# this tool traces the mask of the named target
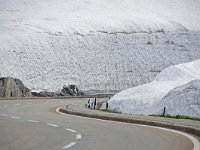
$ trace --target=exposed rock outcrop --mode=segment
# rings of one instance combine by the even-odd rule
[[[69,96],[69,95],[73,96],[77,96],[84,95],[83,92],[80,91],[76,85],[67,85],[69,86],[64,86],[60,93],[61,96]]]
[[[26,87],[24,85],[21,80],[15,78],[9,77],[3,77],[1,78],[0,79],[0,97],[30,97],[31,95],[31,91]]]
[[[33,96],[40,97],[55,97],[61,95],[59,93],[51,92],[44,91],[38,92],[32,91],[34,92],[31,92]]]
[[[46,91],[39,91],[35,90],[31,91],[32,95],[38,97],[50,97],[65,96],[79,96],[84,95],[83,92],[80,91],[76,85],[67,85],[69,86],[64,86],[62,90],[59,92],[49,92],[45,90]]]

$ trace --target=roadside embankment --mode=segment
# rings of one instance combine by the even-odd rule
[[[197,136],[200,137],[200,122],[198,121],[182,119],[177,119],[167,118],[148,116],[137,116],[125,114],[115,113],[110,113],[102,111],[96,110],[92,110],[85,107],[86,101],[84,102],[75,103],[68,105],[65,107],[59,108],[59,111],[63,113],[80,116],[94,118],[98,119],[115,121],[129,123],[140,124],[152,126],[156,126],[166,128],[177,130],[189,133]],[[104,100],[106,99],[102,99],[102,101]]]

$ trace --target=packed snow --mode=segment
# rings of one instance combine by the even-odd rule
[[[166,1],[157,0],[76,0],[0,0],[0,76],[10,76],[21,79],[25,85],[33,90],[40,90],[45,89],[49,91],[55,91],[62,89],[62,85],[75,84],[82,90],[121,90],[142,84],[150,82],[160,71],[169,66],[181,63],[189,62],[200,58],[200,54],[199,50],[200,44],[200,1],[194,0],[164,0]]]
[[[170,114],[175,116],[175,115],[179,114],[189,116],[196,117],[200,118],[200,80],[194,80],[182,86],[176,88],[169,92],[161,101],[157,107],[157,108],[161,108],[166,107],[166,114]],[[159,113],[159,112],[160,111],[156,112]]]
[[[199,92],[199,84],[196,85],[191,82],[193,80],[200,80],[200,59],[192,62],[176,65],[165,69],[155,77],[155,79],[150,83],[138,86],[122,91],[114,96],[109,100],[109,109],[121,112],[130,114],[145,115],[151,115],[155,114],[160,115],[163,113],[163,108],[167,106],[167,113],[173,115],[187,115],[196,117],[200,117],[200,111],[199,94],[196,94]],[[189,94],[187,92],[193,85],[195,92],[194,94],[191,90]],[[195,89],[195,86],[198,87],[198,89]],[[180,87],[174,90],[172,90],[177,87]],[[182,98],[183,97],[184,94],[186,98]]]

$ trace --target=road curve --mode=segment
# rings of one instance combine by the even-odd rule
[[[74,99],[50,100],[44,99],[42,100],[15,100],[5,101],[7,100],[0,101],[0,150],[9,150],[13,149],[18,150],[63,150],[61,149],[82,150],[122,150],[122,149],[131,150],[193,150],[193,143],[187,137],[171,132],[137,125],[120,123],[109,121],[101,121],[93,119],[79,117],[75,117],[70,115],[63,115],[55,112],[57,107],[69,104],[75,101],[88,101],[85,99],[78,100]]]

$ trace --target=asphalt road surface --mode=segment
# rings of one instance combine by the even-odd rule
[[[118,123],[118,122],[96,120],[94,119],[79,117],[68,115],[63,115],[55,112],[55,109],[60,106],[79,101],[83,101],[87,102],[87,99],[75,100],[77,99],[57,100],[44,100],[9,100],[11,101],[4,100],[0,101],[0,150],[61,150],[65,149],[76,150],[193,150],[193,143],[187,138],[181,135],[171,132],[147,127],[143,127],[138,125]]]

